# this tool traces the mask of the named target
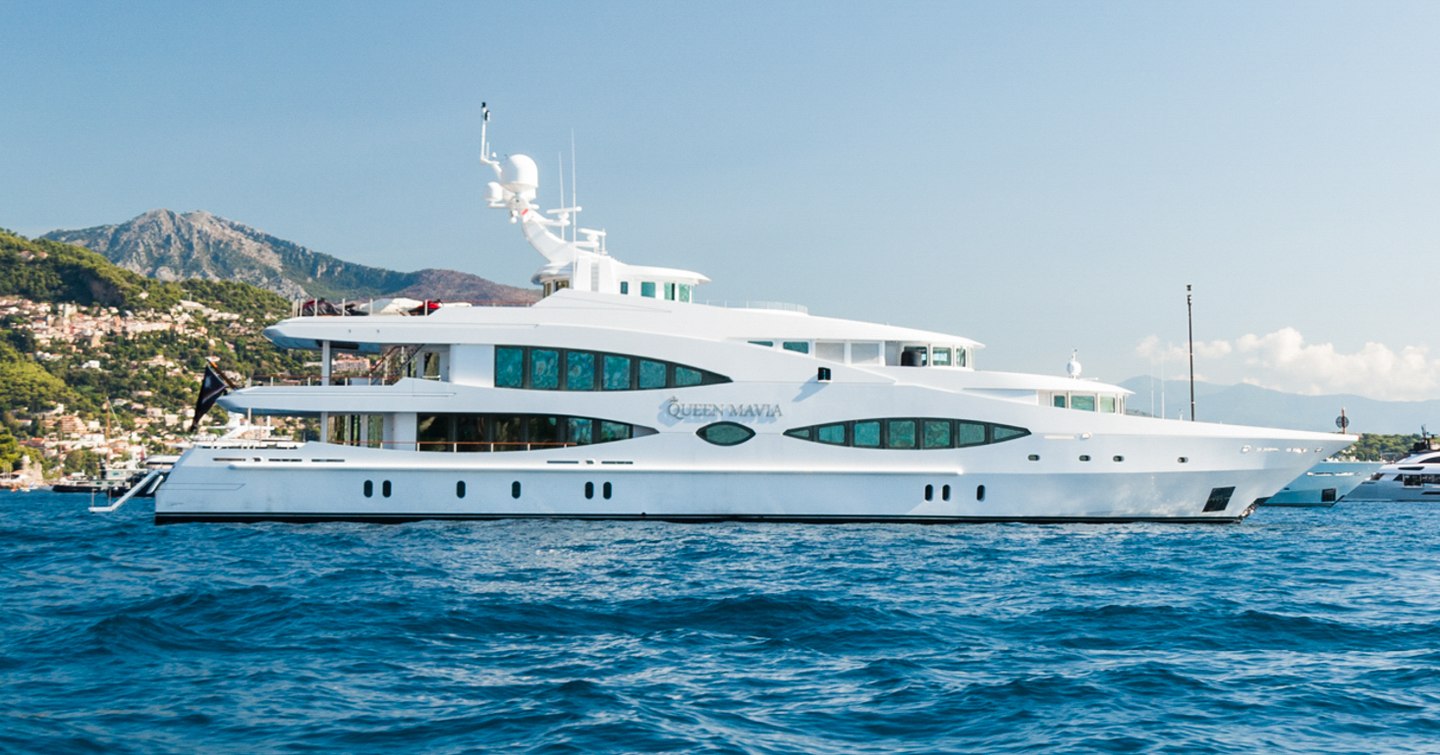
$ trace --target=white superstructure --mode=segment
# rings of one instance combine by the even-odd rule
[[[607,254],[602,233],[583,229],[567,234],[578,206],[542,214],[535,203],[539,170],[523,154],[496,160],[482,138],[482,162],[496,170],[487,203],[507,212],[546,263],[534,277],[546,296],[532,307],[442,307],[427,315],[300,316],[278,323],[264,332],[279,347],[319,350],[324,380],[319,385],[250,387],[220,400],[229,411],[321,417],[327,440],[286,448],[194,448],[177,463],[156,497],[156,520],[405,520],[429,518],[557,517],[830,521],[1234,521],[1316,462],[1351,444],[1353,436],[1188,422],[1126,415],[1124,388],[1078,378],[1078,361],[1069,377],[987,372],[975,369],[976,341],[950,334],[810,315],[795,308],[723,308],[695,303],[694,290],[709,279],[685,270],[627,265]],[[337,381],[327,367],[336,351],[383,355],[389,374]]]

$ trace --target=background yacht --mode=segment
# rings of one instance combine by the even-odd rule
[[[318,350],[323,380],[316,386],[251,386],[220,399],[230,412],[318,417],[324,440],[287,447],[193,447],[177,462],[156,496],[155,521],[346,520],[383,521],[528,517],[791,520],[796,521],[1236,521],[1310,466],[1351,444],[1353,436],[1127,416],[1123,388],[1070,377],[978,371],[978,343],[960,335],[812,315],[799,308],[726,308],[696,303],[695,292],[709,278],[692,271],[626,264],[607,253],[604,233],[571,226],[577,207],[538,212],[536,163],[524,154],[497,160],[482,131],[482,162],[495,171],[487,204],[506,213],[545,261],[534,277],[545,297],[531,307],[435,307],[411,316],[406,309],[291,317],[264,331],[279,348]],[[368,379],[336,379],[329,367],[336,351],[376,355],[380,366]]]
[[[1346,502],[1427,501],[1440,503],[1440,444],[1433,437],[1422,431],[1422,438],[1412,449],[1410,455],[1398,462],[1382,466],[1368,479],[1360,483],[1352,492],[1345,496]]]

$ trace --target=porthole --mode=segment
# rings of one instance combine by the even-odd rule
[[[927,501],[933,501],[934,489],[933,485],[926,484],[924,491],[924,499]]]
[[[983,484],[977,486],[976,493],[976,500],[982,502],[985,500],[986,492],[985,486]]]
[[[725,421],[713,423],[700,428],[695,432],[700,438],[715,445],[724,446],[734,446],[745,442],[754,437],[755,433],[752,429],[737,423]]]
[[[1178,463],[1185,464],[1183,463],[1188,463],[1189,459],[1183,456],[1178,458]]]
[[[948,484],[942,486],[941,492],[941,496],[943,501],[949,501],[951,496],[951,489]]]
[[[1116,455],[1111,459],[1115,462],[1124,462],[1124,455]]]
[[[519,499],[521,496],[521,483],[518,481],[513,481],[511,488],[511,494],[513,499]]]
[[[382,482],[381,490],[382,496],[387,498],[391,496],[392,486],[390,481],[387,480]]]
[[[594,482],[586,482],[584,489],[585,499],[593,499],[594,495]]]
[[[612,486],[610,482],[604,482],[602,488],[602,495],[604,499],[609,500],[612,495]]]
[[[456,494],[457,498],[464,498],[466,494],[466,483],[463,481],[456,481]]]
[[[1079,461],[1083,462],[1087,462],[1091,461],[1091,455],[1085,454],[1079,456]]]
[[[363,487],[363,495],[368,498],[373,497],[374,491],[374,483],[370,480],[365,480]]]
[[[1027,457],[1029,461],[1036,462],[1040,460],[1040,456],[1037,454],[1031,454]]]

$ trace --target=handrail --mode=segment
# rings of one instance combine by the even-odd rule
[[[462,441],[440,440],[372,440],[365,441],[354,440],[340,441],[329,441],[333,445],[338,445],[354,447],[387,448],[410,447],[417,451],[434,452],[498,452],[528,450],[542,450],[554,448],[568,448],[583,445],[595,445],[564,441]]]
[[[151,471],[137,483],[129,488],[125,493],[108,506],[96,506],[92,503],[88,510],[92,513],[110,513],[117,510],[149,485],[155,478],[166,474],[168,470],[157,469]]]

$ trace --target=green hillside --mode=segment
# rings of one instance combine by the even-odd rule
[[[220,366],[230,374],[253,377],[301,373],[301,359],[276,349],[259,334],[263,327],[289,314],[291,304],[275,293],[234,281],[157,282],[117,267],[98,254],[81,247],[45,240],[33,240],[0,230],[0,298],[34,301],[28,310],[0,316],[0,427],[21,440],[40,435],[42,415],[60,405],[86,419],[106,420],[128,429],[148,407],[182,415],[191,409],[207,356],[219,357]],[[111,323],[162,322],[169,328],[148,332],[43,338],[37,335],[37,323],[60,318],[60,305],[74,305],[74,317]],[[0,432],[0,456],[11,446]]]

